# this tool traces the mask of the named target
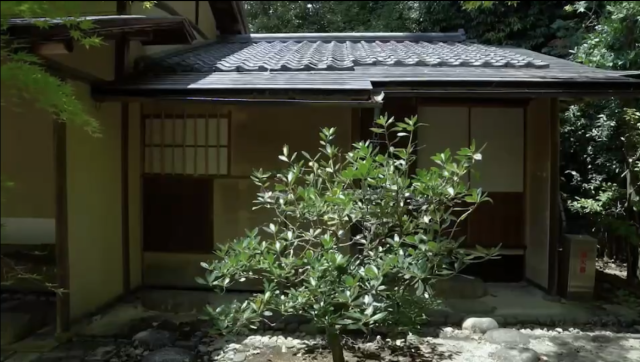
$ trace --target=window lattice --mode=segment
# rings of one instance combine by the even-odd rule
[[[144,154],[145,174],[208,175],[227,175],[229,171],[229,118],[227,114],[220,114],[191,116],[187,115],[181,116],[164,114],[159,116],[153,116],[145,119],[145,150]]]

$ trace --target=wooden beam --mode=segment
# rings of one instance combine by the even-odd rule
[[[130,253],[129,196],[129,164],[128,160],[129,150],[129,103],[125,101],[121,103],[120,109],[121,155],[121,218],[122,264],[123,269],[122,280],[123,293],[130,292],[131,286]],[[119,80],[124,78],[128,64],[129,50],[129,41],[123,33],[116,41],[115,48],[115,58],[114,79]],[[117,11],[118,15],[125,15],[130,12],[129,1],[117,1]]]
[[[71,67],[55,60],[48,58],[44,57],[40,57],[42,64],[48,73],[61,79],[66,80],[72,80],[81,82],[87,84],[95,82],[106,82],[107,80],[99,77],[87,72],[85,72],[77,68]]]
[[[57,273],[57,280],[58,288],[62,288],[63,292],[57,296],[57,333],[65,333],[70,331],[70,294],[69,290],[70,284],[69,250],[68,237],[68,219],[67,196],[67,170],[66,123],[54,120],[53,130],[54,144],[54,159],[55,179],[54,184],[55,206],[55,238]]]
[[[199,12],[200,14],[199,5],[199,1],[195,1],[195,22],[188,18],[187,18],[185,14],[180,14],[172,5],[165,1],[157,1],[154,6],[156,8],[163,11],[169,15],[174,16],[185,17],[189,24],[198,35],[204,40],[208,40],[209,38],[199,26]]]

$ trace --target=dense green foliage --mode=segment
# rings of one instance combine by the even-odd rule
[[[258,33],[301,32],[455,32],[461,29],[465,30],[469,38],[488,44],[505,44],[521,46],[535,50],[547,49],[565,55],[575,44],[567,43],[567,33],[573,32],[574,24],[579,24],[584,15],[580,13],[570,13],[563,9],[572,2],[560,1],[520,2],[497,2],[490,8],[479,6],[465,6],[462,2],[452,1],[264,1],[248,1],[247,6],[247,14],[253,31]]]
[[[285,169],[272,174],[261,170],[254,172],[252,179],[260,188],[256,201],[257,207],[271,210],[274,216],[272,222],[250,232],[244,237],[220,246],[213,261],[204,264],[206,276],[197,281],[223,291],[236,283],[251,279],[263,280],[265,293],[256,295],[247,301],[208,311],[216,331],[233,332],[248,326],[257,327],[264,314],[275,310],[283,315],[303,315],[325,330],[336,362],[343,361],[339,335],[350,329],[358,329],[369,332],[372,327],[384,325],[400,331],[416,327],[426,320],[426,311],[435,304],[430,287],[434,281],[452,276],[470,263],[483,261],[496,255],[496,249],[471,251],[459,248],[463,238],[454,238],[458,223],[469,215],[480,203],[489,200],[481,190],[470,188],[465,176],[482,157],[474,145],[453,155],[449,150],[432,157],[438,167],[419,169],[413,177],[409,170],[415,159],[414,131],[418,126],[416,117],[400,122],[381,117],[372,131],[386,135],[388,151],[384,152],[368,141],[354,144],[351,150],[343,151],[332,144],[336,129],[322,130],[318,155],[290,153],[287,145],[279,157],[286,165]],[[408,147],[396,147],[402,137],[407,139]]]

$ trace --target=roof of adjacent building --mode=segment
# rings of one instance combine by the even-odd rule
[[[192,44],[196,37],[194,31],[187,20],[180,16],[169,16],[165,17],[134,15],[106,15],[102,16],[89,16],[78,18],[82,20],[90,20],[94,26],[89,33],[97,35],[105,39],[112,39],[123,33],[127,33],[130,39],[140,40],[144,45],[161,45]],[[18,41],[39,42],[51,42],[69,40],[73,39],[70,28],[63,22],[67,19],[41,18],[14,18],[7,21],[6,35]],[[49,24],[44,28],[42,24]]]
[[[139,59],[137,63],[138,76],[128,82],[111,85],[111,89],[156,89],[198,92],[205,90],[253,90],[260,89],[335,90],[385,88],[394,83],[409,83],[413,86],[437,86],[459,84],[468,86],[469,82],[485,82],[481,87],[498,82],[518,82],[522,84],[580,82],[582,88],[587,83],[597,83],[606,90],[612,84],[619,88],[638,90],[640,81],[630,78],[631,72],[617,72],[593,68],[520,48],[489,46],[466,40],[463,31],[455,33],[431,33],[411,34],[389,33],[339,34],[266,34],[229,36],[151,57]]]

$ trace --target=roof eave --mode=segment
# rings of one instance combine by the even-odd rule
[[[443,97],[478,96],[525,97],[555,97],[559,96],[570,97],[640,97],[640,81],[622,77],[617,80],[611,79],[502,79],[483,80],[481,79],[461,81],[440,80],[436,81],[404,81],[396,82],[391,81],[380,82],[372,81],[373,89],[382,90],[390,97],[413,96]]]

